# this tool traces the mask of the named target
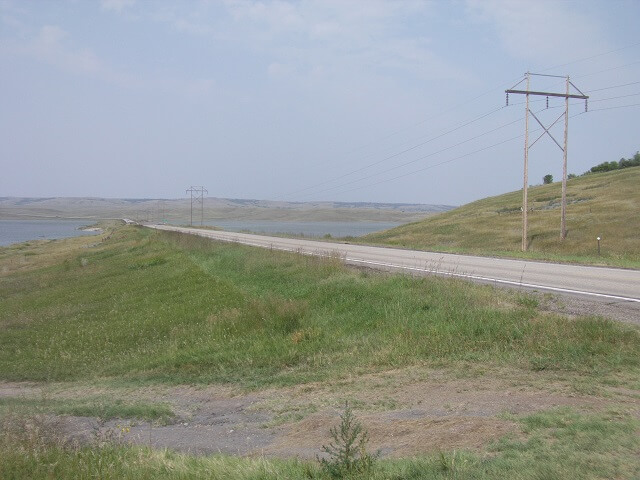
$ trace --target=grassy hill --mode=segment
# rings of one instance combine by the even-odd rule
[[[520,253],[522,220],[521,210],[522,192],[518,191],[480,200],[418,222],[363,237],[363,242],[451,252],[465,252],[478,254],[523,256],[537,258],[559,259],[640,267],[640,168],[631,168],[617,171],[589,175],[568,180],[568,192],[567,223],[568,235],[565,241],[560,241],[560,216],[561,182],[529,188],[530,209],[529,222],[529,254]],[[597,236],[601,237],[601,256],[597,254]]]
[[[338,202],[294,202],[206,197],[204,201],[204,222],[213,222],[226,219],[252,221],[343,221],[348,222],[371,221],[394,222],[401,223],[415,221],[434,213],[450,210],[453,206],[441,205],[373,203],[358,202],[354,203]],[[165,221],[176,224],[188,223],[190,218],[190,199],[135,199],[67,197],[41,198],[0,197],[0,219],[45,218],[85,218],[94,220],[128,218],[152,222]],[[200,205],[194,205],[194,219],[200,219]]]
[[[539,310],[534,296],[450,279],[384,275],[348,268],[338,261],[211,241],[199,237],[111,224],[101,236],[32,242],[0,247],[0,478],[265,479],[335,478],[313,460],[281,459],[257,454],[251,458],[220,456],[200,457],[127,444],[141,421],[150,421],[141,443],[161,435],[150,420],[168,417],[185,445],[226,415],[219,414],[220,390],[203,390],[210,385],[219,385],[233,394],[233,424],[244,430],[238,399],[247,389],[256,393],[247,409],[251,415],[289,415],[288,426],[260,427],[295,446],[310,423],[335,418],[335,410],[348,399],[365,419],[381,419],[371,427],[372,437],[387,442],[400,432],[413,431],[423,437],[400,437],[401,446],[448,431],[457,439],[478,432],[478,421],[495,433],[506,427],[514,431],[474,450],[457,447],[420,448],[420,457],[380,458],[371,472],[343,478],[379,479],[524,478],[636,478],[640,471],[638,410],[640,330],[598,317],[569,318]],[[87,444],[68,442],[63,416],[113,420],[102,431],[98,422]],[[540,399],[549,395],[553,404],[566,397],[572,408],[548,409]],[[215,416],[200,415],[194,403],[198,399],[216,409]],[[510,409],[494,414],[485,410],[502,397]],[[520,410],[517,394],[533,405],[532,410]],[[434,382],[424,393],[411,389],[425,381]],[[466,391],[478,392],[470,404],[459,396]],[[41,387],[43,393],[27,396],[23,388]],[[272,403],[255,403],[260,396],[269,394]],[[422,402],[434,396],[433,411]],[[314,439],[318,453],[326,440]]]

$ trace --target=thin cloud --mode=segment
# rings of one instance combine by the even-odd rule
[[[268,74],[273,75],[281,64],[300,72],[362,72],[407,71],[422,78],[459,78],[464,74],[456,67],[433,51],[428,38],[414,38],[414,32],[405,26],[408,20],[419,16],[427,25],[431,19],[431,5],[423,2],[397,2],[375,1],[348,2],[340,1],[317,1],[293,3],[285,2],[258,2],[229,0],[225,4],[233,22],[233,30],[228,32],[231,40],[244,43],[249,47],[273,58]]]
[[[174,30],[183,33],[198,37],[205,37],[213,35],[215,31],[212,24],[207,17],[207,11],[206,4],[201,5],[188,13],[184,8],[179,8],[181,4],[179,5],[166,5],[148,14],[148,18],[152,21],[167,25]]]
[[[131,7],[135,4],[135,0],[101,0],[100,4],[102,10],[109,11],[114,11],[119,13],[126,9]]]
[[[606,42],[597,23],[579,9],[573,8],[574,3],[540,0],[535,2],[514,0],[467,0],[466,4],[469,17],[476,22],[489,24],[494,30],[504,49],[515,58],[520,58],[545,64],[562,62],[568,58],[574,58],[586,55],[596,50],[606,49]]]
[[[210,78],[188,78],[148,77],[121,71],[108,64],[89,48],[83,48],[75,46],[71,35],[58,25],[44,25],[34,37],[23,42],[5,42],[1,45],[0,53],[4,55],[16,55],[31,58],[71,74],[89,77],[127,89],[153,89],[174,94],[180,94],[190,99],[195,99],[209,97],[215,90],[215,81]]]
[[[87,48],[75,48],[69,45],[70,36],[68,32],[56,25],[46,25],[41,28],[36,37],[22,45],[14,46],[13,51],[39,60],[60,69],[71,73],[97,77],[108,82],[127,87],[134,87],[140,84],[133,76],[117,71],[107,65],[91,50]]]

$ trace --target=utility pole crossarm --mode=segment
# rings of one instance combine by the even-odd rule
[[[568,94],[564,93],[548,92],[531,91],[521,90],[516,90],[510,89],[505,91],[505,93],[535,95],[553,97],[569,98],[586,99],[590,97],[586,95]]]

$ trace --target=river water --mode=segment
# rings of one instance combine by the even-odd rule
[[[45,219],[30,220],[0,220],[0,246],[4,246],[8,245],[32,240],[53,239],[67,238],[84,235],[91,235],[97,233],[79,230],[79,228],[94,223],[90,220]]]
[[[296,222],[274,221],[248,221],[220,220],[204,223],[209,226],[215,226],[228,231],[247,232],[262,234],[281,234],[298,235],[317,238],[329,235],[334,238],[351,236],[355,237],[395,227],[401,224],[396,222]],[[91,235],[96,233],[78,230],[82,227],[92,223],[91,220],[45,219],[30,219],[28,220],[0,220],[0,246],[33,240],[65,238],[84,235]],[[195,228],[199,224],[194,224]]]

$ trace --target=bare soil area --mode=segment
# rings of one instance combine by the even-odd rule
[[[329,429],[339,423],[339,416],[347,400],[370,435],[370,447],[386,457],[402,457],[442,450],[463,449],[480,451],[504,435],[521,436],[522,432],[513,416],[564,406],[591,413],[615,407],[640,418],[640,390],[616,387],[589,387],[587,394],[579,381],[556,374],[507,370],[487,372],[470,367],[465,377],[450,371],[416,368],[353,377],[329,383],[311,384],[248,393],[225,386],[157,386],[144,388],[103,386],[83,386],[66,384],[0,383],[0,398],[72,400],[98,396],[118,400],[169,404],[176,415],[167,425],[129,419],[118,419],[105,422],[89,417],[59,416],[56,422],[65,438],[82,442],[110,438],[125,442],[198,454],[222,453],[246,456],[259,455],[282,457],[314,458],[321,453],[321,446],[330,443]]]

